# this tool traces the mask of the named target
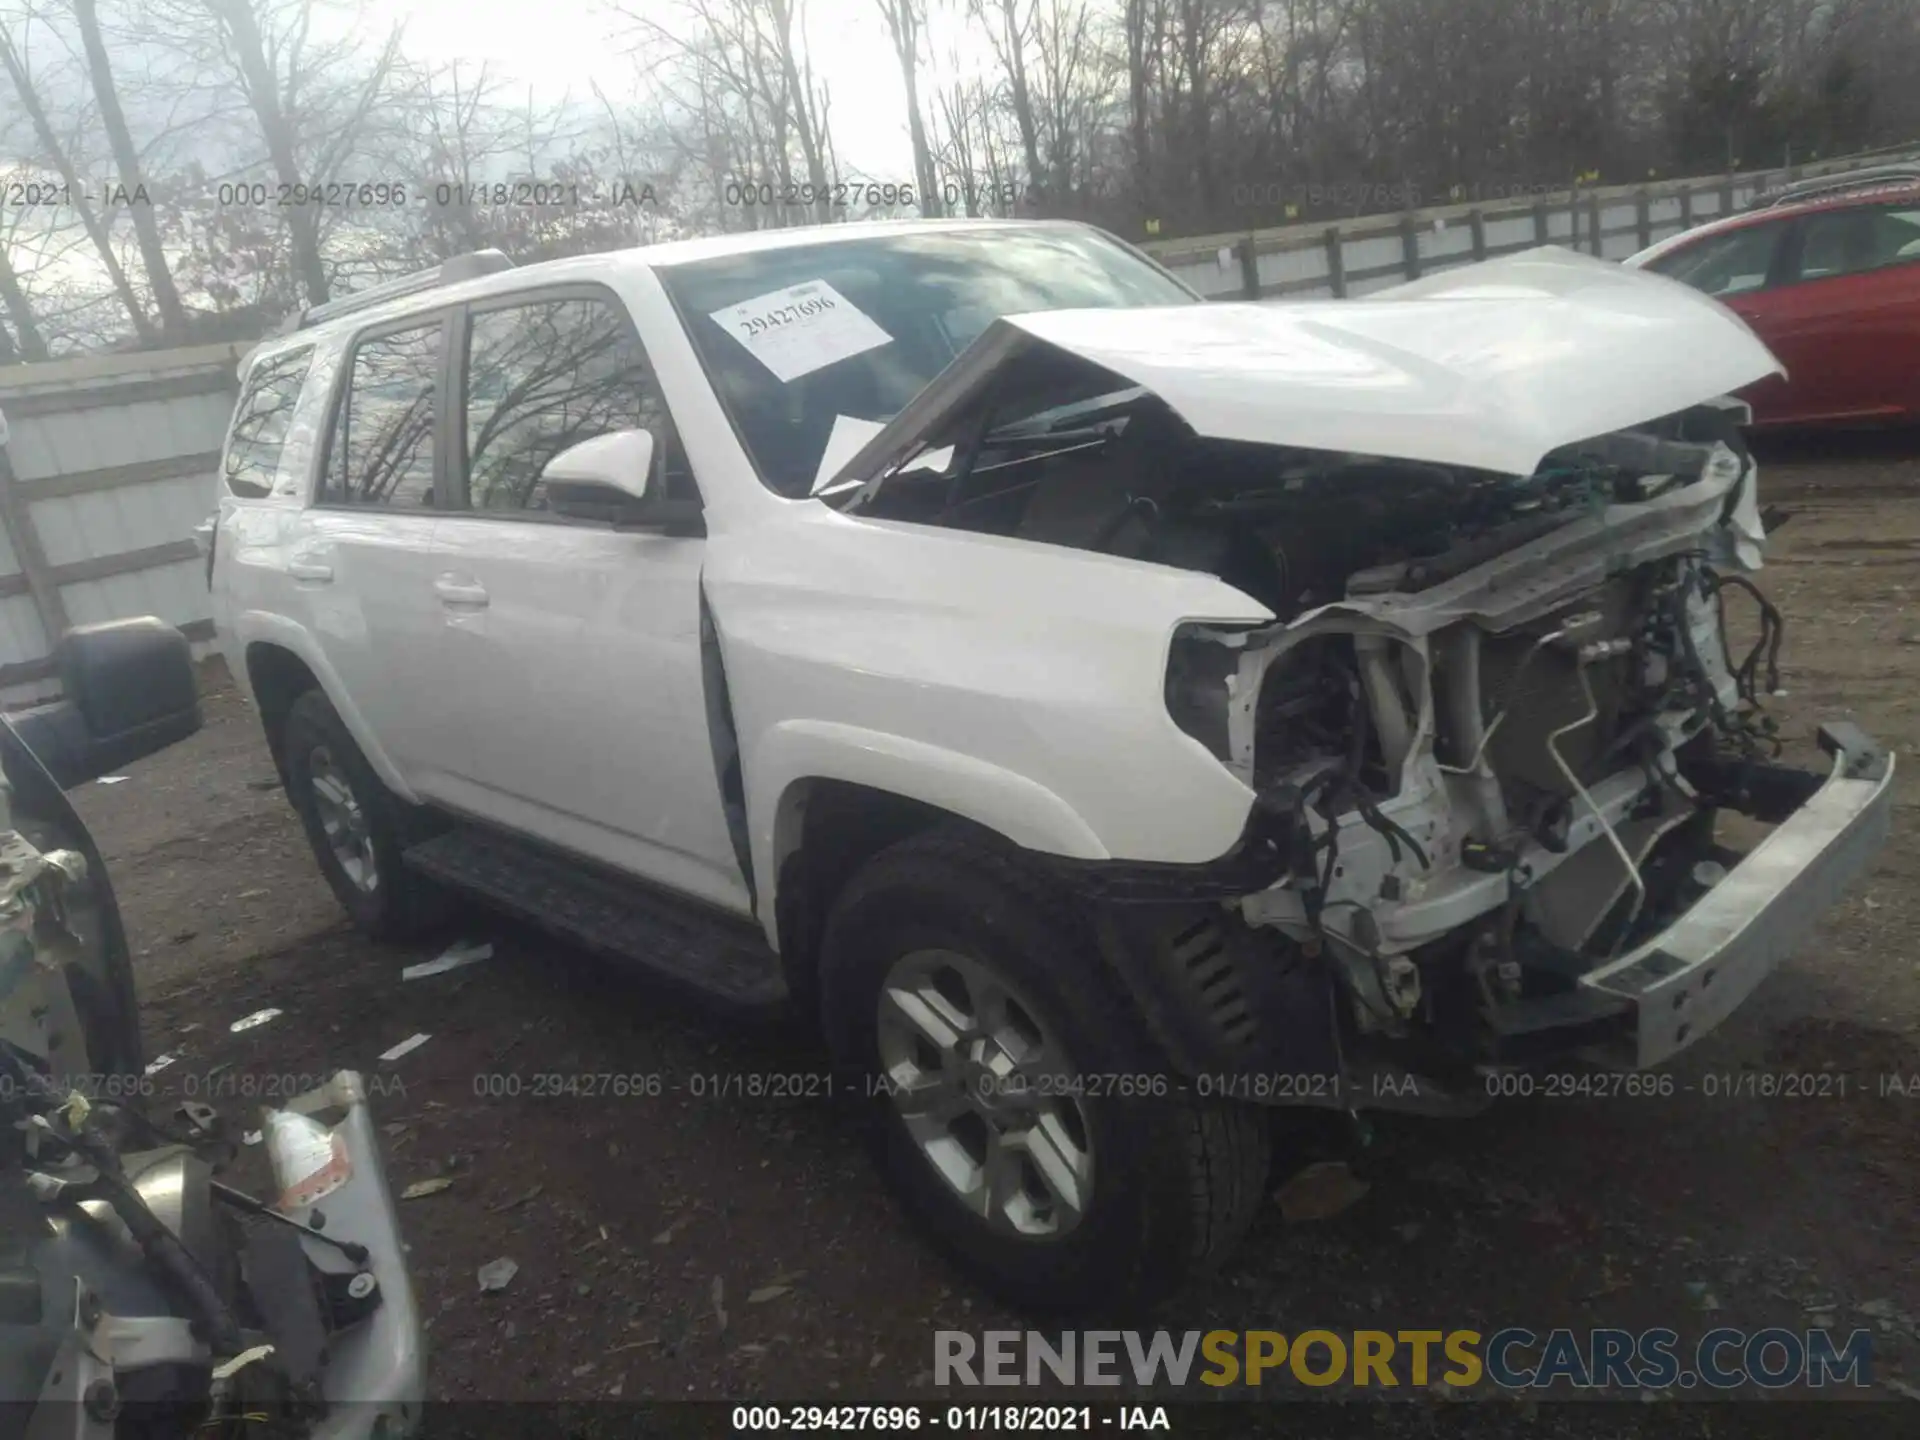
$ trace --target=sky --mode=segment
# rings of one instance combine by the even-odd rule
[[[635,90],[635,65],[621,49],[620,34],[631,23],[611,14],[601,0],[371,0],[376,16],[406,22],[406,51],[421,60],[486,62],[494,73],[524,81],[541,101],[591,100],[593,81],[616,97]],[[804,0],[806,30],[816,71],[829,90],[831,131],[843,165],[881,182],[912,179],[911,151],[904,118],[904,92],[883,22],[872,0]],[[648,7],[666,25],[677,8],[673,0],[628,0],[630,8]]]

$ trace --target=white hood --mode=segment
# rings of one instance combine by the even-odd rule
[[[1674,413],[1732,392],[1783,368],[1740,318],[1716,302],[1671,280],[1553,247],[1442,273],[1362,299],[1043,312],[1011,317],[1007,323],[1148,388],[1206,437],[1427,461],[1525,475],[1555,448]]]

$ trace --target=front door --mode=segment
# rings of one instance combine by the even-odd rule
[[[455,501],[436,533],[433,580],[444,635],[436,669],[461,720],[450,801],[475,815],[745,914],[752,910],[724,817],[706,714],[700,647],[701,538],[617,532],[607,525],[556,517],[547,508],[542,469],[565,448],[607,432],[644,426],[655,434],[656,484],[691,496],[693,482],[651,368],[622,303],[601,288],[574,286],[471,308],[454,368],[463,377],[461,422],[453,427]]]

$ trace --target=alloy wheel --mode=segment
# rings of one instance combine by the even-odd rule
[[[1071,1059],[1040,1019],[1038,1010],[1016,987],[974,957],[949,950],[920,950],[894,961],[879,992],[878,1049],[889,1097],[915,1144],[960,1201],[996,1232],[1041,1239],[1062,1237],[1079,1223],[1091,1202],[1094,1159],[1089,1125]]]
[[[360,891],[371,895],[378,887],[378,870],[368,817],[343,768],[336,763],[327,745],[317,745],[309,755],[308,772],[317,815],[330,852],[351,884]]]

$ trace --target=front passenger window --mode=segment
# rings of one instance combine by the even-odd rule
[[[691,479],[654,373],[625,314],[611,301],[581,297],[522,303],[473,313],[470,326],[464,430],[469,503],[475,511],[543,512],[549,507],[542,471],[555,456],[574,445],[617,430],[644,428],[654,433],[657,471],[669,494],[689,497]]]
[[[1766,286],[1783,228],[1782,222],[1775,221],[1747,226],[1712,236],[1655,260],[1647,267],[1714,297],[1729,296],[1760,290]]]

